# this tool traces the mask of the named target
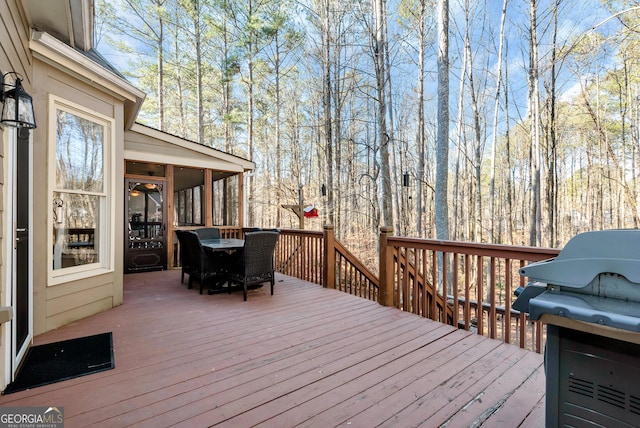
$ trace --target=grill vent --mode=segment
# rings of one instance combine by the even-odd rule
[[[569,377],[568,387],[569,391],[578,394],[591,398],[594,398],[594,383],[589,381],[573,377]]]
[[[629,404],[629,408],[630,412],[635,414],[640,415],[640,398],[634,396],[630,396]]]
[[[573,393],[611,405],[637,415],[640,415],[640,398],[632,395],[627,395],[625,392],[601,385],[596,384],[590,381],[573,377],[569,377],[568,382],[568,391]]]
[[[622,409],[626,409],[626,394],[623,392],[600,385],[598,387],[598,393],[597,400],[604,402]]]

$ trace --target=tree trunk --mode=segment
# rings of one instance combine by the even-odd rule
[[[463,142],[464,116],[464,79],[461,77],[458,93],[458,115],[456,127],[455,164],[453,191],[453,224],[452,239],[458,240],[462,238],[467,240],[469,236],[464,229],[464,221],[469,217],[464,214],[464,207],[461,203],[464,199],[460,190],[462,178],[461,166],[464,151],[462,146]],[[461,64],[461,76],[466,74],[467,61],[466,57],[467,51],[463,49],[463,58]],[[460,225],[462,227],[463,232],[460,232]]]
[[[324,113],[324,140],[326,161],[327,191],[327,224],[334,225],[334,196],[333,189],[334,189],[333,164],[332,117],[331,119],[332,107],[331,53],[330,16],[331,11],[330,4],[331,0],[325,0],[324,20],[323,33],[323,51],[324,55],[323,62],[323,72],[324,80],[323,85],[324,91],[323,95]]]
[[[418,41],[419,45],[418,50],[419,54],[418,63],[418,120],[417,139],[416,143],[418,151],[418,167],[416,183],[416,231],[418,237],[424,237],[423,224],[423,182],[425,179],[425,137],[424,90],[425,48],[425,34],[426,30],[425,25],[425,1],[423,0],[420,3]]]
[[[157,93],[158,99],[159,123],[159,127],[162,131],[166,130],[165,124],[164,89],[164,46],[163,48],[164,40],[164,22],[161,9],[162,8],[158,7],[158,19],[159,25],[158,29],[157,50],[157,64],[158,70],[157,81],[158,89]],[[161,7],[162,2],[157,4]]]
[[[554,247],[560,245],[557,235],[558,191],[557,166],[557,156],[556,115],[557,106],[556,83],[556,63],[558,59],[557,34],[558,32],[558,11],[560,0],[556,0],[553,10],[553,30],[552,43],[549,98],[549,142],[547,192],[549,241],[545,245]]]
[[[384,0],[375,0],[375,23],[376,27],[375,38],[376,36],[375,45],[376,77],[378,101],[378,136],[380,144],[381,160],[381,174],[382,218],[384,226],[393,225],[392,196],[390,175],[389,148],[391,141],[387,128],[386,82],[387,73],[386,70],[385,48],[386,44],[384,22]]]
[[[247,88],[247,108],[248,112],[247,131],[248,155],[249,159],[254,159],[254,80],[253,82],[255,48],[256,42],[254,29],[251,27],[247,29],[248,33],[247,58],[248,75]],[[247,222],[250,226],[255,224],[254,213],[254,175],[250,173],[246,192],[248,201],[247,208]],[[247,8],[248,12],[247,16],[250,21],[253,17],[253,4],[252,0],[248,0]]]
[[[276,30],[275,39],[275,47],[276,51],[274,64],[275,84],[275,102],[276,106],[275,131],[275,145],[276,149],[275,160],[275,167],[276,199],[279,202],[282,198],[280,182],[281,182],[281,116],[280,71],[280,57],[279,34],[279,30]],[[281,210],[277,209],[276,212],[276,227],[281,228]]]
[[[531,195],[529,208],[530,212],[530,226],[529,245],[536,246],[540,244],[541,240],[541,191],[540,154],[540,123],[538,55],[537,26],[537,0],[530,0],[530,57],[528,83],[529,95],[529,113],[531,145],[530,158],[530,181]]]
[[[449,58],[448,54],[449,48],[448,34],[449,20],[449,0],[438,0],[438,53],[437,57],[438,67],[438,94],[437,98],[438,112],[438,119],[436,149],[436,172],[435,197],[436,235],[438,239],[448,239],[449,234],[447,197],[448,173],[449,113]]]
[[[498,68],[496,74],[496,86],[494,98],[493,136],[492,142],[491,155],[489,201],[490,205],[490,242],[495,243],[501,241],[496,234],[496,215],[495,210],[496,188],[495,182],[496,168],[495,162],[498,134],[498,120],[502,81],[503,50],[504,40],[506,12],[508,0],[503,0],[503,4],[501,16],[501,21],[499,38],[498,59]]]
[[[465,20],[466,24],[465,29],[464,47],[468,64],[467,76],[468,76],[471,105],[473,120],[474,137],[473,141],[474,153],[474,172],[473,217],[472,233],[471,240],[474,241],[482,242],[482,189],[481,176],[482,154],[481,128],[477,98],[475,90],[473,63],[473,56],[470,45],[469,24],[469,1],[465,0]]]

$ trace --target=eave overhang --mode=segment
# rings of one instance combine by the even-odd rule
[[[124,102],[125,129],[130,129],[134,124],[146,94],[134,86],[126,80],[103,67],[48,33],[33,30],[29,45],[34,57],[73,76],[90,85],[99,88]]]

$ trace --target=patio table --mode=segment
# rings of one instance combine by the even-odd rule
[[[214,257],[216,252],[230,252],[244,248],[244,240],[231,238],[221,238],[219,239],[205,239],[201,240],[201,244],[207,253]],[[232,287],[229,285],[223,288],[223,284],[227,282],[226,273],[225,276],[217,279],[213,288],[208,289],[208,295],[236,291],[241,287]]]
[[[244,247],[244,240],[240,239],[228,238],[223,238],[219,239],[205,239],[201,240],[201,243],[204,248],[211,251],[231,251],[241,249]]]

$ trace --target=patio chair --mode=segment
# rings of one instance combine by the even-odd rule
[[[203,228],[195,229],[194,232],[198,235],[199,239],[203,240],[206,239],[219,239],[221,238],[220,229],[211,227],[207,228]]]
[[[243,228],[242,230],[243,236],[247,234],[247,233],[258,232],[256,231],[260,231],[263,229],[256,227],[249,227],[247,228]]]
[[[190,267],[189,254],[187,250],[187,245],[184,239],[183,234],[186,232],[182,230],[175,230],[176,237],[178,238],[180,248],[179,255],[181,267],[181,283],[184,283],[184,277],[185,273],[190,275]]]
[[[233,261],[230,265],[228,275],[229,281],[235,283],[243,285],[243,295],[245,302],[247,299],[247,286],[254,285],[270,282],[271,292],[272,296],[274,293],[274,251],[280,233],[271,231],[259,231],[245,234],[245,241],[243,249],[232,256]]]
[[[187,250],[190,264],[190,268],[188,288],[192,287],[193,280],[197,279],[200,284],[200,293],[201,295],[206,281],[218,277],[223,278],[225,274],[224,266],[227,264],[228,255],[218,252],[212,254],[205,251],[197,234],[192,231],[184,231],[183,236]]]

